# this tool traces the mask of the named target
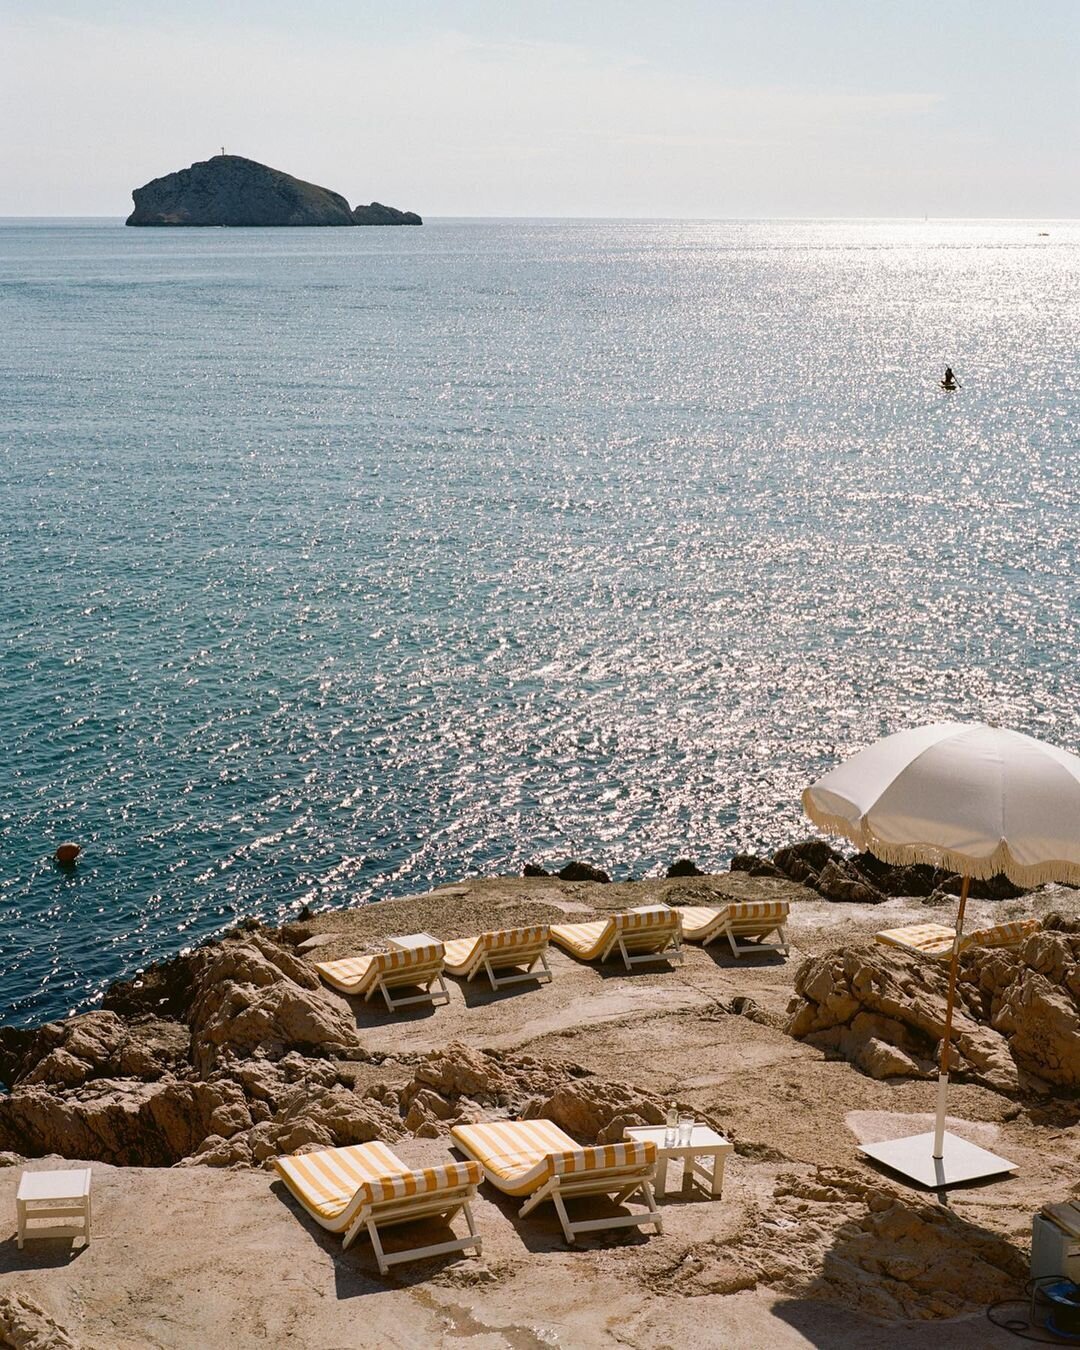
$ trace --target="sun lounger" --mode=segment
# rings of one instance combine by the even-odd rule
[[[471,1248],[480,1253],[482,1241],[476,1230],[469,1205],[482,1178],[482,1169],[476,1162],[449,1162],[442,1166],[411,1170],[381,1141],[277,1158],[272,1162],[291,1192],[311,1217],[329,1231],[343,1234],[343,1248],[347,1248],[362,1229],[368,1231],[381,1275],[393,1264]],[[468,1237],[386,1254],[378,1232],[382,1228],[439,1215],[448,1223],[461,1210],[469,1231]]]
[[[545,1119],[457,1125],[450,1131],[456,1147],[481,1165],[488,1182],[509,1196],[527,1197],[518,1214],[525,1218],[536,1206],[548,1200],[554,1204],[567,1242],[573,1245],[579,1233],[604,1229],[652,1224],[662,1234],[662,1219],[655,1202],[652,1184],[656,1161],[656,1145],[650,1141],[630,1141],[583,1148],[554,1123]],[[571,1222],[564,1203],[566,1199],[603,1195],[622,1205],[636,1195],[646,1207],[644,1212]]]
[[[785,901],[731,902],[721,907],[680,907],[684,940],[707,945],[719,937],[726,937],[734,957],[745,953],[778,952],[786,956],[789,951],[784,925],[789,915],[789,904]],[[779,942],[769,943],[763,940],[775,932]],[[753,941],[739,943],[736,938],[749,938]]]
[[[583,961],[606,960],[616,951],[621,955],[627,969],[639,964],[665,959],[682,963],[680,912],[664,904],[635,909],[610,916],[605,920],[569,925],[551,925],[550,938],[570,954]]]
[[[422,1002],[440,1005],[449,1002],[449,993],[443,979],[444,948],[442,942],[409,948],[396,948],[387,952],[315,964],[316,968],[324,980],[334,988],[350,996],[362,996],[367,1001],[377,992],[382,994],[389,1010],[393,1011],[401,1007]],[[424,993],[395,999],[390,990],[402,987],[419,987]]]
[[[445,969],[453,975],[470,981],[482,973],[486,973],[493,989],[528,980],[548,982],[553,978],[545,956],[550,932],[546,924],[505,930],[491,931],[472,937],[445,942]],[[498,977],[495,972],[506,970],[515,972]],[[542,969],[533,973],[538,964]]]
[[[877,941],[915,954],[937,959],[948,959],[952,953],[955,931],[952,927],[932,922],[882,931],[874,935]],[[961,952],[973,947],[1016,947],[1028,936],[1040,928],[1038,919],[1031,919],[1003,923],[963,935],[960,944]]]

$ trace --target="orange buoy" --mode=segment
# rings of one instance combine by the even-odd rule
[[[62,865],[70,865],[75,863],[81,852],[81,847],[78,843],[68,842],[60,845],[56,850],[54,854],[54,858],[56,862]]]

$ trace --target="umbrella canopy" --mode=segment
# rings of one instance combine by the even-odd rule
[[[1016,732],[977,724],[941,723],[896,733],[858,753],[805,790],[801,801],[808,817],[824,831],[842,835],[884,861],[899,864],[927,863],[979,879],[1003,873],[1019,886],[1030,887],[1051,881],[1080,886],[1080,757]]]

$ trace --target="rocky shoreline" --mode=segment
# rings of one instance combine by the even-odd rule
[[[386,902],[357,911],[327,912],[274,930],[252,922],[110,987],[101,1008],[36,1028],[0,1028],[0,1151],[69,1156],[128,1166],[255,1165],[308,1144],[345,1144],[412,1134],[439,1135],[495,1098],[515,1114],[528,1114],[537,1098],[570,1131],[581,1127],[569,1098],[589,1100],[587,1143],[619,1138],[624,1124],[657,1123],[659,1104],[653,1098],[628,1096],[621,1085],[582,1085],[587,1075],[547,1061],[523,1076],[511,1062],[504,1072],[531,1085],[510,1095],[498,1065],[490,1067],[494,1088],[459,1110],[460,1089],[439,1103],[430,1095],[444,1070],[407,1062],[414,1075],[405,1085],[357,1084],[385,1056],[376,1037],[363,1036],[348,1002],[324,987],[310,957],[332,939],[336,919],[364,918],[361,948],[379,947],[388,930],[398,926],[403,902]],[[976,949],[962,955],[955,1075],[1020,1100],[1080,1088],[1080,923],[1054,911],[1018,952]],[[782,1022],[783,1030],[874,1077],[928,1079],[935,1075],[934,1053],[944,1016],[945,968],[881,945],[855,942],[793,964],[792,995]],[[809,840],[765,857],[737,855],[728,875],[768,891],[773,882],[843,904],[876,906],[905,895],[937,910],[953,896],[959,879],[926,867],[887,867],[866,855],[847,858],[820,840]],[[576,893],[585,888],[597,914],[612,907],[607,874],[574,861],[553,878],[534,865],[520,888],[514,923],[552,919],[528,904],[530,885],[543,897],[552,881]],[[630,882],[611,888],[639,903],[718,903],[722,897],[691,862],[674,863],[665,881]],[[466,883],[431,893],[430,899],[460,928],[474,928],[480,917],[461,901]],[[1002,879],[979,884],[975,899],[1016,899],[1024,893]],[[607,1118],[595,1098],[612,1095]]]
[[[896,1319],[962,1318],[993,1297],[1008,1297],[1022,1279],[1024,1230],[1039,1197],[1063,1199],[1062,1167],[1075,1163],[1080,1073],[1080,910],[1075,893],[1058,888],[993,899],[993,884],[972,901],[976,922],[1035,914],[1043,924],[1017,951],[970,950],[962,960],[954,1110],[980,1130],[1007,1135],[1008,1156],[1024,1158],[1022,1176],[994,1186],[992,1205],[966,1191],[949,1216],[861,1163],[855,1144],[896,1112],[930,1110],[934,1050],[944,1012],[944,971],[937,965],[872,942],[876,928],[951,914],[951,879],[924,869],[883,869],[810,840],[768,858],[736,858],[729,873],[706,877],[682,863],[666,878],[620,883],[546,876],[474,879],[422,896],[311,916],[274,930],[252,923],[109,988],[102,1008],[37,1028],[0,1028],[0,1161],[56,1156],[126,1169],[133,1179],[161,1169],[197,1188],[203,1175],[246,1174],[265,1190],[267,1160],[302,1148],[381,1140],[445,1151],[451,1124],[499,1115],[553,1119],[583,1144],[618,1139],[626,1125],[659,1122],[670,1098],[727,1134],[736,1145],[736,1201],[697,1208],[706,1229],[635,1248],[635,1274],[647,1302],[675,1281],[684,1299],[756,1295],[843,1302],[863,1315]],[[731,898],[785,898],[791,905],[792,958],[782,961],[690,949],[684,968],[605,973],[556,954],[553,984],[508,995],[457,985],[450,1005],[429,1014],[391,1016],[372,1005],[355,1005],[320,984],[312,962],[378,948],[390,932],[430,930],[448,938],[493,927],[584,919],[640,903],[719,904]],[[893,1230],[900,1245],[929,1255],[887,1265]],[[15,1277],[0,1274],[0,1333],[3,1303]],[[963,1274],[944,1279],[943,1262]]]

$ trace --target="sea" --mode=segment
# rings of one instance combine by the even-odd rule
[[[1080,223],[1057,221],[842,221],[441,220],[401,229],[125,229],[118,219],[0,221],[0,1023],[33,1024],[93,1005],[108,983],[237,923],[415,893],[464,877],[584,859],[620,878],[656,875],[681,856],[708,870],[804,836],[800,790],[843,755],[890,731],[943,717],[991,721],[1080,749]],[[84,849],[73,871],[56,867],[52,851],[69,839]],[[947,363],[963,387],[939,387]]]

